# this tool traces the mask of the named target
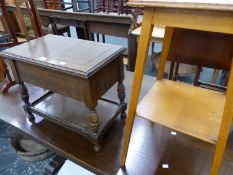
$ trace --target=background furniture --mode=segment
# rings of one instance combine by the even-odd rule
[[[7,43],[2,43],[1,42],[0,47],[8,47],[13,46],[17,44],[18,44],[18,42],[15,30],[14,29],[12,22],[10,18],[10,16],[6,8],[6,6],[5,1],[1,1],[0,3],[2,12],[0,18],[1,16],[1,20],[4,27],[4,29],[6,33],[2,35],[6,35],[0,37],[4,37],[3,42],[5,39],[5,42],[8,41]]]
[[[35,0],[23,0],[19,1],[15,0],[15,7],[16,7],[14,12],[19,26],[22,33],[26,38],[28,40],[30,40],[30,37],[41,37],[43,34],[42,29],[42,25],[38,14],[36,5],[34,1]],[[27,14],[29,19],[30,19],[31,29],[33,30],[33,34],[32,34],[29,32],[27,24],[25,23],[24,14]],[[21,6],[27,7],[26,8],[26,13],[23,13],[21,10]],[[30,36],[31,35],[33,36]]]
[[[122,153],[121,166],[125,165],[129,142],[138,101],[148,49],[152,33],[153,25],[157,25],[172,26],[166,28],[163,48],[158,73],[157,81],[153,87],[140,103],[137,112],[138,115],[151,121],[202,140],[216,145],[211,171],[210,175],[217,175],[223,156],[232,121],[233,111],[233,95],[232,91],[233,83],[233,72],[230,73],[228,87],[226,94],[191,86],[186,84],[171,81],[167,80],[163,80],[164,69],[166,62],[173,32],[173,27],[224,33],[233,34],[232,28],[233,10],[233,2],[225,1],[218,2],[214,1],[202,2],[196,1],[178,2],[169,3],[169,1],[158,1],[154,0],[149,2],[137,1],[130,1],[130,5],[146,6],[143,21],[135,72],[129,107],[125,136]]]
[[[43,0],[44,2],[45,8],[48,9],[63,10],[67,11],[66,10],[72,9],[74,12],[79,11],[79,12],[83,11],[87,11],[92,13],[93,12],[94,4],[94,0],[70,0],[70,2],[62,0]],[[87,6],[88,7],[84,8],[79,7],[83,4],[86,4]]]
[[[15,15],[21,30],[26,39],[29,40],[30,38],[23,16],[20,10],[20,7],[24,2],[29,15],[34,32],[35,36],[38,37],[42,36],[42,29],[36,9],[35,5],[33,0],[23,0],[21,1],[16,1],[16,7],[15,11],[14,11],[16,15]],[[3,14],[2,18],[6,26],[6,30],[9,31],[9,38],[5,40],[10,42],[5,43],[1,43],[0,46],[1,47],[3,48],[10,47],[20,44],[25,41],[22,41],[19,42],[11,19],[7,9],[6,8],[5,1],[1,1],[1,6]],[[16,84],[16,82],[12,79],[8,69],[7,70],[7,65],[2,59],[2,63],[5,68],[5,75],[7,78],[9,82],[4,88],[2,91],[3,93],[4,94],[8,92],[9,88]]]
[[[155,43],[157,43],[162,44],[163,42],[165,30],[165,27],[158,26],[154,26],[152,34],[152,38],[151,43],[152,43],[151,56],[152,62],[153,64],[153,59],[152,59],[154,52],[154,47]],[[141,34],[141,26],[137,28],[131,32],[131,34],[136,36],[137,37],[137,41],[138,40]]]
[[[43,0],[45,8],[47,9],[62,10],[67,10],[67,9],[64,4],[64,1],[62,0]],[[68,9],[71,8],[73,7],[68,7]]]
[[[191,30],[175,28],[173,33],[169,50],[168,59],[173,61],[172,65],[170,72],[169,79],[177,78],[175,77],[178,76],[173,74],[175,65],[176,62],[176,70],[179,63],[183,63],[197,66],[201,68],[202,67],[212,68],[216,70],[219,69],[229,71],[232,59],[233,52],[232,42],[233,44],[233,39],[232,35],[230,35],[219,33],[212,33],[203,31]],[[205,87],[210,86],[213,88],[217,88],[224,89],[224,87],[204,82],[199,82],[200,72],[197,72],[196,75],[194,85],[200,86],[204,85]],[[212,78],[216,79],[216,76]]]
[[[107,14],[111,12],[112,13],[117,13],[118,15],[122,14],[120,12],[122,11],[123,5],[123,1],[121,0],[96,0],[96,7],[95,11],[99,13],[100,12],[104,12],[104,13],[106,12]]]
[[[66,32],[68,37],[71,37],[70,29],[69,26],[63,25],[58,25],[55,23],[54,22],[52,18],[48,18],[47,20],[42,20],[46,22],[42,25],[44,26],[44,32],[47,33],[52,33],[56,35],[64,35]],[[68,9],[73,7],[65,7],[64,1],[59,0],[55,0],[51,1],[44,0],[45,7],[46,9],[63,10],[68,10]],[[45,31],[46,30],[47,28],[47,31]]]
[[[5,0],[0,2],[2,12],[1,15],[1,20],[4,25],[4,28],[5,32],[1,34],[0,38],[1,38],[0,48],[4,48],[13,46],[19,44],[16,34],[15,29],[14,31],[13,25],[10,19],[10,16],[6,8]],[[0,73],[0,80],[1,82],[2,78],[7,78],[9,82],[8,82],[2,90],[3,95],[4,94],[8,92],[9,88],[15,85],[16,83],[17,82],[13,81],[10,74],[6,64],[2,58],[0,58],[1,70]]]
[[[219,33],[212,33],[200,31],[181,29],[176,28],[174,32],[172,37],[171,46],[169,49],[169,53],[168,60],[165,67],[165,72],[170,80],[177,80],[178,76],[190,76],[191,74],[195,74],[194,85],[199,86],[216,89],[217,90],[225,90],[225,79],[223,79],[223,85],[217,85],[216,82],[221,69],[229,72],[229,63],[227,61],[231,55],[231,47],[232,37],[233,36]],[[161,54],[160,52],[154,54],[154,47],[156,43],[162,44],[164,38],[165,28],[166,27],[154,26],[151,41],[152,45],[151,54],[152,67],[158,69],[159,65],[159,61]],[[203,82],[199,81],[200,75],[203,67],[214,68],[214,72],[212,78],[211,83]],[[141,33],[141,25],[130,33],[138,38],[139,38]],[[221,62],[222,66],[218,65],[221,59],[224,60]],[[217,60],[213,62],[210,60]]]
[[[127,4],[128,0],[96,0],[96,8],[93,10],[95,11],[99,13],[99,12],[103,12],[108,14],[111,13],[115,13],[119,15],[123,15],[124,14],[126,15],[135,13],[135,14],[139,15],[143,15],[143,11],[144,11],[142,7],[129,7]]]

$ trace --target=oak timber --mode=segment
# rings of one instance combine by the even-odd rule
[[[210,143],[215,144],[217,140],[224,106],[225,98],[225,94],[220,92],[213,91],[202,88],[191,86],[187,84],[168,80],[157,80],[154,86],[150,90],[140,103],[137,109],[137,115],[164,126],[202,140],[206,141]]]

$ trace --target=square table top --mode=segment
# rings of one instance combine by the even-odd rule
[[[73,74],[82,77],[87,78],[124,52],[126,50],[122,46],[118,46],[110,44],[96,42],[54,35],[49,34],[40,38],[35,39],[30,41],[3,51],[0,54],[2,57],[9,59],[17,60],[44,67],[67,73]]]
[[[174,8],[178,8],[197,9],[216,10],[227,11],[233,11],[233,0],[129,0],[128,5],[133,6],[144,6],[157,7]]]

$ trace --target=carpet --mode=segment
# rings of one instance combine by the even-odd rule
[[[12,127],[0,121],[0,175],[42,175],[44,171],[44,170],[48,165],[52,159],[54,157],[50,157],[47,159],[42,161],[34,162],[28,162],[23,160],[18,157],[14,149],[11,145],[11,140],[10,142],[11,133],[15,130]]]

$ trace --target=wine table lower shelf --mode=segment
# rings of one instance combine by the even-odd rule
[[[137,110],[137,115],[141,117],[166,127],[191,136],[213,144],[215,144],[217,140],[221,121],[224,107],[225,99],[226,98],[224,93],[193,86],[183,83],[167,80],[157,80],[155,84],[139,104]]]

